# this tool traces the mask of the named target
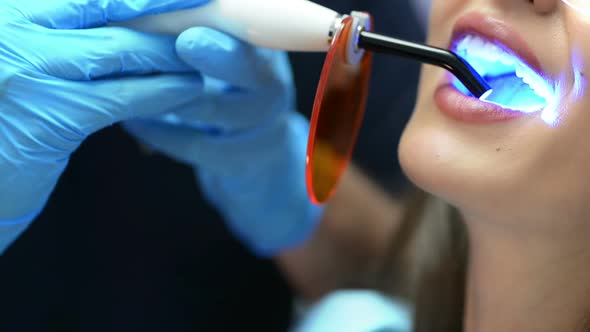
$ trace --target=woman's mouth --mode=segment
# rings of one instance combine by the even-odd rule
[[[483,100],[473,97],[460,81],[450,75],[446,76],[435,95],[435,101],[443,112],[458,120],[469,122],[494,122],[512,119],[527,114],[543,111],[548,105],[552,104],[555,92],[552,85],[542,72],[539,62],[524,40],[520,36],[504,23],[491,17],[476,13],[472,13],[463,17],[457,22],[451,43],[452,50],[471,64],[476,71],[491,85],[493,92]]]

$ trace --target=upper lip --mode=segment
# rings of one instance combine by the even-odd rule
[[[463,37],[468,34],[475,34],[479,35],[485,39],[497,42],[498,46],[508,48],[506,50],[520,58],[523,63],[538,74],[543,77],[543,71],[539,60],[521,35],[517,32],[507,23],[497,18],[477,12],[471,12],[458,19],[454,27],[452,37],[449,48],[453,49],[455,45]]]

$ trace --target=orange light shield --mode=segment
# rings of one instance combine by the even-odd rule
[[[357,49],[357,42],[359,27],[369,31],[372,25],[369,14],[361,13],[361,18],[357,18],[354,14],[343,19],[334,36],[323,67],[314,103],[308,143],[306,173],[307,186],[309,195],[313,203],[320,204],[326,202],[333,194],[340,180],[350,161],[361,125],[365,110],[372,62],[372,54]],[[358,54],[356,58],[351,53]]]

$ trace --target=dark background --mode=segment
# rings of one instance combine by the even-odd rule
[[[91,136],[75,154],[43,213],[0,259],[0,332],[57,331],[233,331],[251,328],[257,331],[285,331],[291,322],[293,294],[272,262],[255,258],[232,237],[215,211],[203,201],[190,169],[163,156],[146,154],[117,125]],[[407,61],[375,55],[368,109],[355,154],[356,162],[388,190],[397,191],[405,184],[397,163],[396,149],[399,137],[413,106],[419,66]],[[349,1],[324,0],[317,2],[344,13],[354,10],[367,10],[375,17],[375,31],[417,41],[423,40],[420,29],[407,3],[399,0],[379,0]],[[298,90],[298,109],[309,116],[324,54],[291,54]]]

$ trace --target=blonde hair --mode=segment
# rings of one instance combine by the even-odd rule
[[[458,211],[444,202],[419,190],[410,201],[399,230],[392,239],[387,258],[379,276],[378,287],[381,291],[404,299],[413,306],[414,332],[439,331],[462,332],[468,251],[468,242],[466,228]]]
[[[399,231],[394,235],[389,250],[389,257],[385,259],[377,281],[377,288],[384,293],[406,300],[413,308],[414,332],[424,332],[441,331],[458,332],[463,331],[464,304],[467,276],[468,252],[469,253],[467,232],[463,219],[457,209],[435,197],[419,190],[410,201]],[[590,311],[577,325],[576,332],[590,332]]]

